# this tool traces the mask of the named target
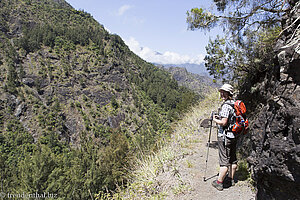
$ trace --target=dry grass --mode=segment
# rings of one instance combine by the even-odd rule
[[[167,139],[159,145],[159,150],[155,153],[148,155],[146,155],[136,161],[136,168],[132,171],[131,178],[131,182],[125,187],[120,187],[115,194],[100,194],[96,199],[107,199],[111,200],[124,199],[164,199],[164,197],[168,195],[168,191],[170,191],[170,183],[172,183],[171,189],[174,194],[178,194],[190,190],[189,183],[183,182],[177,169],[177,161],[191,152],[187,151],[189,144],[192,148],[192,144],[196,142],[194,137],[191,136],[194,134],[198,134],[200,119],[208,118],[212,110],[217,110],[217,106],[221,102],[217,91],[213,91],[213,92],[197,105],[196,105],[179,121],[174,126],[174,130],[171,139]],[[187,162],[185,167],[189,168],[193,167],[192,162]]]

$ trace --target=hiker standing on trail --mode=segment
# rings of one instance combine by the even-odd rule
[[[229,84],[224,84],[219,90],[221,97],[224,101],[222,104],[219,114],[213,116],[213,121],[219,126],[218,135],[218,141],[219,159],[220,169],[218,179],[212,182],[212,184],[215,188],[219,190],[223,190],[223,183],[228,172],[229,184],[234,185],[235,183],[233,178],[237,168],[236,146],[237,140],[234,134],[228,129],[230,116],[234,112],[234,108],[230,105],[234,104],[233,95],[233,87]]]

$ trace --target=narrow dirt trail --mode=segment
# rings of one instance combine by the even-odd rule
[[[180,177],[180,181],[187,187],[181,192],[171,192],[166,199],[171,200],[215,200],[224,199],[222,200],[231,199],[246,200],[255,199],[255,194],[252,190],[248,182],[239,178],[238,173],[236,175],[236,185],[229,187],[224,186],[224,191],[219,191],[211,185],[212,181],[216,179],[219,167],[218,162],[218,158],[217,139],[216,135],[217,129],[212,127],[211,143],[210,144],[206,175],[207,181],[204,181],[206,157],[207,153],[207,144],[209,132],[209,129],[205,128],[200,128],[194,134],[190,135],[188,141],[195,141],[187,146],[183,147],[182,151],[190,152],[186,156],[181,159],[177,161],[176,166],[177,172]]]

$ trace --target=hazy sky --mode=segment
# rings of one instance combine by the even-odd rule
[[[202,62],[206,52],[204,47],[207,45],[209,37],[214,38],[219,31],[214,29],[210,32],[204,33],[199,30],[195,31],[187,30],[186,16],[186,12],[192,8],[197,7],[204,7],[211,10],[212,0],[67,0],[76,10],[83,10],[89,13],[110,32],[118,35],[122,38],[132,51],[144,59],[149,62],[154,62],[162,64],[170,64],[193,63],[198,64]]]

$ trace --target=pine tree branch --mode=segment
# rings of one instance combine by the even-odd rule
[[[267,12],[276,13],[280,13],[289,11],[289,9],[277,9],[279,10],[275,9],[271,9],[261,6],[259,6],[255,8],[257,10],[255,11],[262,10]]]
[[[300,18],[300,15],[295,21],[283,30],[282,30],[278,36],[278,38],[288,29],[294,25]]]

